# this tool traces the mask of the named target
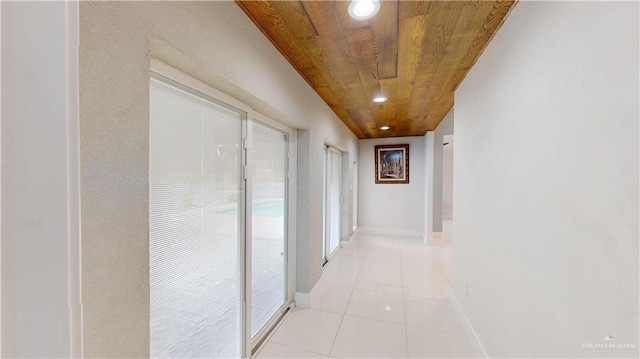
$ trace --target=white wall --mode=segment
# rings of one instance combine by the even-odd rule
[[[443,146],[442,177],[442,219],[452,219],[453,199],[453,167],[454,149],[453,136],[443,136]],[[445,147],[444,143],[449,143]]]
[[[639,39],[638,2],[519,2],[456,92],[454,186],[453,289],[490,357],[638,357],[638,311],[639,307],[638,226]],[[584,346],[603,343],[634,344],[636,349],[589,349]],[[602,342],[607,335],[613,336],[616,342]]]
[[[359,152],[358,175],[359,179],[358,190],[358,222],[361,232],[391,232],[422,236],[424,232],[425,214],[424,202],[416,199],[424,198],[425,164],[424,147],[425,149],[425,137],[403,137],[399,138],[369,139],[359,141]],[[374,178],[375,145],[409,144],[409,168],[410,184],[376,184]]]
[[[84,339],[86,356],[140,357],[149,355],[148,201],[149,58],[156,58],[244,102],[263,113],[299,129],[298,148],[297,213],[298,211],[296,292],[308,293],[322,273],[322,167],[325,142],[334,143],[347,151],[352,158],[357,158],[357,139],[246,16],[234,2],[81,2],[80,8],[80,93],[82,200]],[[351,228],[352,216],[347,212],[346,223]],[[351,169],[345,176],[346,184],[351,180]]]
[[[424,227],[425,239],[428,243],[432,242],[433,232],[442,232],[443,204],[443,137],[453,135],[454,116],[454,112],[452,108],[434,131],[428,131],[425,135],[424,149],[425,159],[424,207],[425,219]]]
[[[2,183],[2,281],[2,357],[76,357],[80,355],[79,220],[77,82],[77,2],[2,2],[2,156],[1,161]]]
[[[424,227],[425,243],[431,243],[433,239],[432,237],[433,227],[433,217],[434,195],[434,186],[435,170],[434,166],[435,148],[435,136],[434,131],[428,131],[424,137],[424,148],[423,152],[425,155],[425,180],[423,185],[424,189],[424,203],[423,205],[425,217],[423,228]]]

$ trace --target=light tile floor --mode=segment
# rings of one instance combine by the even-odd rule
[[[341,249],[324,269],[323,275],[311,292],[309,309],[296,308],[283,322],[259,352],[257,358],[458,358],[474,356],[471,345],[460,324],[449,300],[451,258],[450,245],[425,246],[419,238],[361,234],[351,247]]]

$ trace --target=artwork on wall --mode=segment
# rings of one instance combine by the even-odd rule
[[[409,144],[401,144],[399,145],[381,145],[375,146],[375,184],[405,184],[409,183]]]

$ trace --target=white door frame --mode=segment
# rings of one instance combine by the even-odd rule
[[[339,214],[338,221],[338,235],[341,236],[342,212],[341,213],[342,197],[342,160],[344,153],[335,147],[330,145],[325,144],[325,162],[324,185],[324,222],[323,226],[324,230],[323,246],[325,263],[334,255],[340,247],[341,238],[339,238],[339,243],[337,248],[332,252],[330,248],[331,224],[330,214],[333,210],[330,205],[331,190],[330,189],[330,178],[332,174],[331,163],[331,153],[336,153],[340,155],[339,178],[339,191],[338,210]]]
[[[269,117],[257,112],[253,112],[251,121],[249,121],[249,137],[247,143],[248,159],[248,163],[252,163],[251,153],[253,142],[251,137],[253,126],[256,123],[273,129],[285,135],[287,139],[287,153],[286,200],[287,204],[286,233],[286,247],[285,251],[287,264],[286,279],[286,289],[287,297],[283,304],[273,316],[248,344],[247,353],[251,353],[258,348],[275,327],[294,302],[295,286],[295,249],[296,197],[295,193],[296,173],[296,131],[293,129]],[[252,271],[251,264],[252,253],[251,238],[248,238],[247,266],[246,271],[251,275]],[[251,338],[251,317],[249,316],[246,323],[247,331],[247,338]],[[251,201],[252,197],[252,187],[251,190],[251,196],[247,196],[248,200],[247,207],[252,207]],[[252,178],[253,174],[251,169],[249,169],[249,178]],[[246,286],[251,287],[251,281],[249,281]],[[252,288],[247,288],[249,294]],[[253,184],[249,182],[249,187]]]

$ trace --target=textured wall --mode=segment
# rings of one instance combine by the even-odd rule
[[[89,357],[140,357],[149,355],[148,210],[149,65],[151,57],[157,58],[243,101],[257,110],[298,128],[309,129],[309,173],[299,195],[307,200],[309,219],[297,228],[299,249],[308,251],[297,258],[307,258],[305,270],[299,270],[297,291],[307,292],[321,275],[322,194],[322,163],[323,143],[328,140],[341,146],[351,153],[357,154],[357,139],[277,51],[233,2],[81,2],[80,7],[80,95],[81,142],[83,313],[85,355]]]

